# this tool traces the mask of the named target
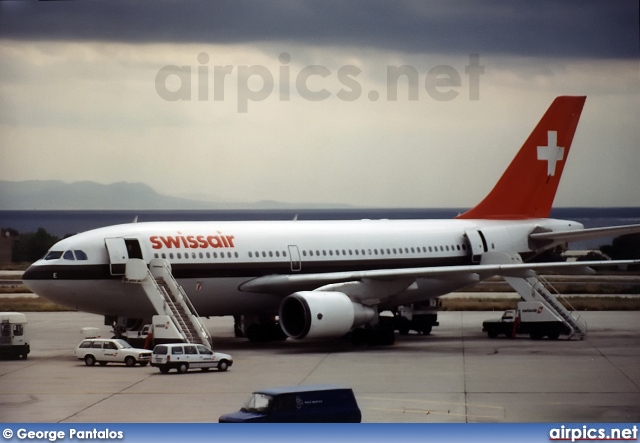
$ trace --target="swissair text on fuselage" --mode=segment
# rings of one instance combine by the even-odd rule
[[[222,235],[219,231],[217,235],[211,235],[207,236],[201,235],[196,236],[192,235],[160,236],[151,236],[149,239],[152,245],[153,249],[160,249],[164,247],[169,248],[186,248],[190,249],[207,248],[235,248],[234,241],[235,236],[229,235]]]

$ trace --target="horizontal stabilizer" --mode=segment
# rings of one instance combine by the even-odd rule
[[[543,232],[530,234],[531,240],[535,242],[545,242],[549,241],[558,242],[569,242],[597,238],[617,236],[636,233],[640,233],[640,224],[633,225],[628,225],[611,227],[595,228],[561,232]]]

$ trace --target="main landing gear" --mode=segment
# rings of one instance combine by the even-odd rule
[[[395,344],[395,334],[394,319],[390,317],[380,317],[377,325],[357,328],[350,332],[349,337],[354,345],[359,346],[363,345],[378,346],[389,346]]]

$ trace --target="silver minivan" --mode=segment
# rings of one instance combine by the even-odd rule
[[[151,365],[159,368],[160,372],[164,374],[168,373],[171,369],[175,368],[178,373],[184,373],[191,369],[201,369],[203,372],[215,367],[220,372],[226,371],[233,363],[233,359],[230,355],[213,351],[205,346],[200,344],[182,343],[172,343],[168,344],[159,344],[154,347],[151,360]]]

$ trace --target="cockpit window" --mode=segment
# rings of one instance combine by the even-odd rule
[[[49,251],[45,257],[44,259],[47,260],[53,260],[58,259],[62,256],[63,252],[64,251]]]
[[[72,251],[69,250],[64,253],[63,258],[67,260],[75,260],[75,258]]]
[[[76,260],[86,260],[88,259],[87,255],[84,251],[80,250],[74,250],[74,252]]]

